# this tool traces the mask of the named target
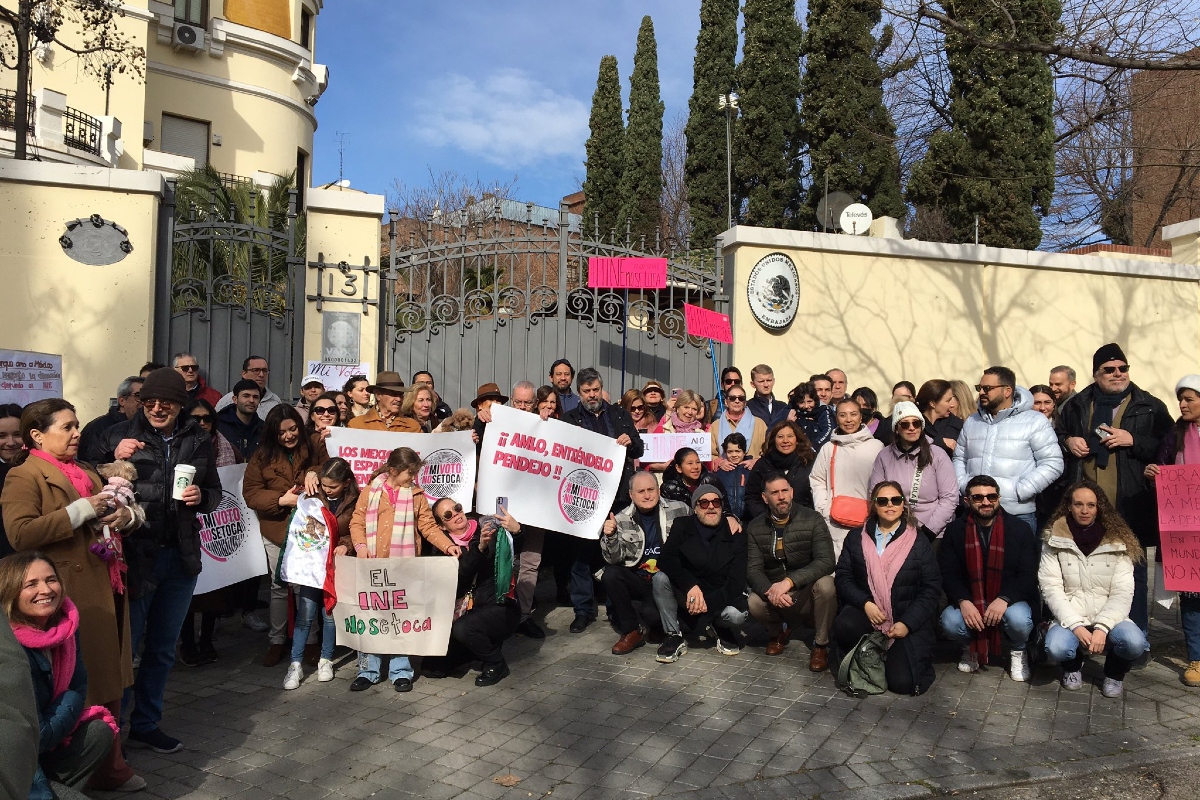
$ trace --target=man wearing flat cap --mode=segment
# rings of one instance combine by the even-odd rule
[[[1145,467],[1155,461],[1160,442],[1172,429],[1172,419],[1164,403],[1131,382],[1130,366],[1119,344],[1109,343],[1097,350],[1093,358],[1093,383],[1065,402],[1060,409],[1060,440],[1066,460],[1065,473],[1069,485],[1083,478],[1095,480],[1144,546],[1158,546],[1157,506],[1154,492],[1144,476]],[[1130,617],[1146,634],[1149,626],[1147,598],[1147,563],[1134,564],[1135,591]]]
[[[378,374],[376,382],[367,387],[368,391],[374,394],[377,403],[368,412],[351,420],[347,427],[357,429],[411,433],[421,433],[420,424],[414,419],[401,417],[400,412],[405,391],[405,385],[398,372],[384,371]]]

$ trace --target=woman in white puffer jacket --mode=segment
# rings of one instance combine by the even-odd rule
[[[1040,589],[1055,621],[1045,636],[1047,657],[1062,664],[1062,686],[1070,691],[1082,687],[1081,664],[1088,654],[1106,653],[1102,691],[1105,697],[1121,697],[1123,680],[1133,661],[1147,649],[1146,637],[1129,617],[1134,592],[1133,565],[1144,560],[1144,552],[1135,535],[1116,512],[1100,487],[1088,479],[1071,486],[1044,532],[1039,571]]]
[[[871,490],[870,479],[875,459],[884,446],[863,423],[860,405],[853,399],[845,398],[836,404],[837,428],[831,439],[822,446],[815,459],[809,479],[813,495],[815,510],[823,516],[828,526],[834,544],[835,560],[840,556],[843,542],[848,532],[865,522],[868,510],[867,503]],[[831,517],[831,512],[835,491],[837,495],[861,500],[862,518],[857,525],[845,524],[855,520],[843,518],[841,523]]]

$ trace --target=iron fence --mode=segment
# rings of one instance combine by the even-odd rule
[[[15,129],[16,123],[16,108],[17,100],[15,90],[8,90],[0,89],[0,128]],[[27,123],[29,132],[33,134],[36,115],[36,102],[30,98],[27,102]]]
[[[64,141],[67,145],[98,156],[100,155],[101,125],[99,120],[74,108],[67,107],[64,117]]]

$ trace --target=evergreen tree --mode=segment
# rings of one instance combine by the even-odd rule
[[[979,214],[979,240],[987,245],[1033,249],[1041,242],[1040,218],[1047,214],[1054,190],[1054,82],[1045,56],[1036,54],[1007,52],[969,44],[961,35],[946,30],[945,45],[951,78],[950,129],[933,135],[925,159],[914,168],[908,187],[908,199],[922,212],[941,217],[955,242],[974,241],[975,216]],[[1001,6],[986,0],[960,0],[944,4],[945,12],[986,40],[1053,42],[1062,8],[1057,0],[1009,0]]]
[[[868,204],[875,216],[890,215],[902,220],[906,212],[900,186],[899,156],[894,143],[896,128],[883,101],[882,72],[877,60],[891,40],[892,28],[886,26],[878,42],[872,32],[882,19],[880,0],[809,0],[807,26],[802,43],[807,67],[801,82],[801,144],[808,149],[811,179],[802,213],[805,225],[823,226],[815,211],[824,194],[826,169],[830,191],[841,190]]]
[[[725,230],[727,225],[726,136],[726,112],[719,108],[718,97],[733,91],[736,74],[738,0],[702,0],[700,10],[700,29],[697,40],[694,64],[694,89],[689,104],[689,115],[686,129],[687,149],[685,172],[688,204],[693,227],[691,240],[694,247],[710,247],[714,237]]]
[[[738,196],[746,200],[746,209],[740,220],[746,224],[769,227],[796,227],[800,193],[798,145],[799,113],[798,108],[801,29],[795,17],[795,0],[746,0],[743,12],[745,18],[743,56],[737,75],[740,94],[741,119],[737,128],[735,172],[739,187]]]
[[[621,217],[631,219],[633,243],[636,248],[640,236],[645,234],[648,248],[654,244],[656,230],[662,222],[661,197],[663,188],[662,169],[662,141],[664,104],[660,98],[656,43],[651,16],[644,16],[639,30],[632,74],[629,101],[628,124],[625,136],[623,170],[621,176]]]
[[[598,215],[600,237],[607,237],[614,227],[623,231],[620,181],[623,163],[624,126],[617,58],[608,54],[601,59],[590,117],[590,135],[586,145],[586,176],[583,186],[585,201],[583,211],[583,226],[585,235],[590,236],[594,233],[594,215]]]

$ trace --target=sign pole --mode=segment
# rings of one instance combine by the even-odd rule
[[[629,291],[625,288],[624,293],[623,316],[622,339],[622,364],[621,393],[623,397],[625,391],[626,365],[626,355],[627,331],[629,320],[628,309]]]
[[[710,358],[712,362],[712,366],[714,378],[714,384],[716,388],[716,395],[718,402],[719,413],[723,415],[724,411],[724,402],[721,390],[716,361],[713,341],[710,337],[709,342],[709,348]]]

